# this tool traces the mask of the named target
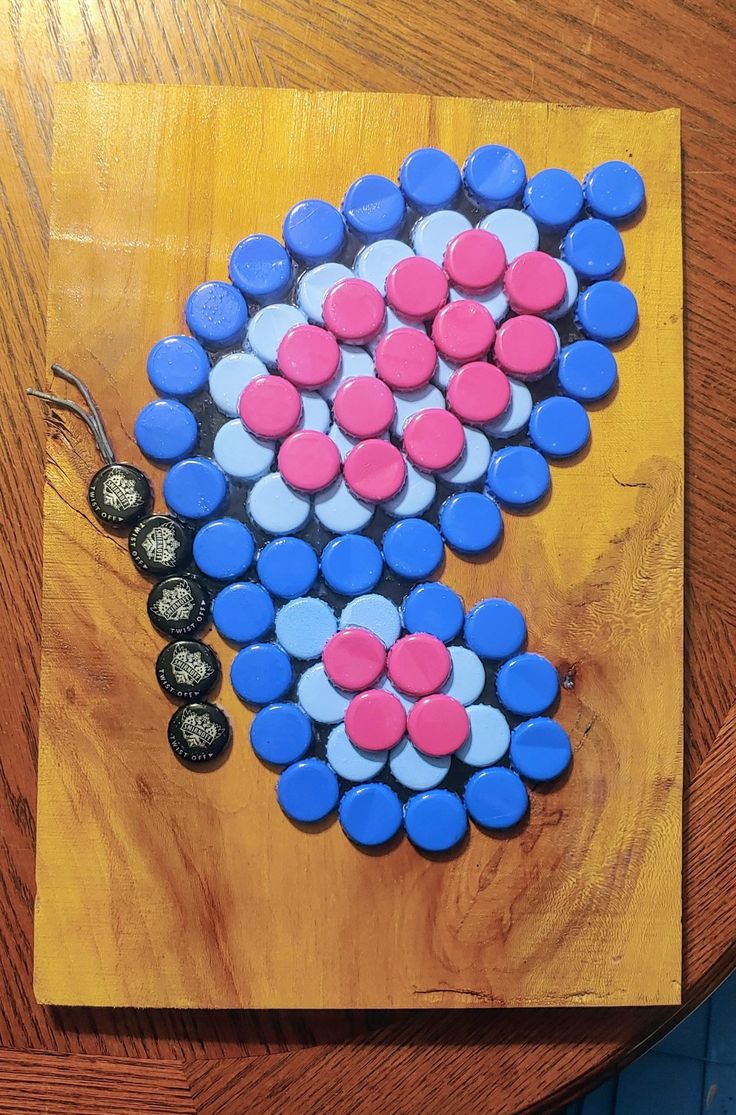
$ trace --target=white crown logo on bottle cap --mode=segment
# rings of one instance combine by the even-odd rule
[[[117,511],[121,512],[130,511],[142,503],[142,497],[136,486],[135,482],[120,469],[112,469],[104,480],[102,490],[105,501]]]
[[[176,537],[174,529],[170,522],[152,528],[144,537],[141,545],[149,560],[161,566],[175,567],[176,562],[176,556],[181,544]]]
[[[212,747],[217,740],[222,734],[224,729],[216,724],[206,715],[193,710],[188,710],[182,715],[180,723],[181,734],[189,747],[206,750]]]

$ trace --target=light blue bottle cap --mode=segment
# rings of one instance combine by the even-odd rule
[[[410,462],[406,460],[406,477],[404,485],[397,495],[382,504],[383,509],[391,516],[395,518],[404,518],[421,516],[431,506],[436,494],[436,483],[432,475],[418,471]]]
[[[497,675],[496,686],[499,699],[506,708],[520,716],[527,717],[536,716],[546,711],[555,700],[559,691],[557,672],[549,660],[538,654],[524,653],[511,658],[500,667]]]
[[[454,793],[445,789],[438,789],[419,794],[409,799],[405,807],[404,821],[407,834],[412,843],[421,850],[434,853],[447,851],[456,846],[466,834],[468,826],[466,810],[462,800]]]
[[[330,428],[331,418],[330,409],[326,401],[319,392],[301,391],[302,417],[298,425],[299,430],[311,430],[323,433],[327,433]]]
[[[389,273],[395,264],[414,255],[413,250],[402,241],[393,239],[384,239],[373,242],[361,249],[355,258],[354,269],[356,276],[370,283],[378,289],[384,297],[386,292],[386,281]]]
[[[511,731],[507,721],[502,712],[496,707],[485,704],[472,704],[466,708],[470,723],[470,733],[466,741],[454,755],[469,766],[480,768],[490,766],[503,758],[508,750],[511,737]]]
[[[414,391],[404,392],[394,391],[395,413],[391,428],[391,432],[397,437],[401,437],[406,422],[415,414],[421,411],[431,409],[446,409],[446,402],[440,389],[432,384],[428,384]]]
[[[467,491],[452,495],[442,505],[439,518],[441,532],[447,543],[456,550],[462,553],[482,553],[498,542],[503,530],[503,521],[497,505],[491,498],[483,493]]]
[[[235,643],[242,644],[253,643],[267,634],[273,628],[275,613],[274,604],[269,594],[262,586],[249,582],[237,582],[222,589],[214,598],[212,614],[215,627],[223,637]]]
[[[575,307],[579,293],[579,286],[577,277],[572,267],[563,259],[556,260],[565,274],[566,286],[566,292],[559,306],[544,315],[548,321],[556,321],[572,312]]]
[[[525,643],[527,633],[525,620],[520,610],[513,603],[501,598],[489,598],[479,602],[467,615],[464,632],[466,644],[484,659],[504,660],[519,652]]]
[[[533,781],[548,781],[559,777],[568,767],[572,759],[572,751],[569,736],[559,723],[547,717],[538,717],[523,722],[514,729],[511,738],[510,756],[512,764],[521,775]]]
[[[644,203],[645,194],[644,183],[638,171],[632,166],[624,162],[613,160],[601,164],[587,174],[584,181],[584,190],[586,202],[594,215],[610,221],[625,221],[634,215]]]
[[[249,530],[241,521],[227,517],[214,520],[199,528],[195,536],[193,546],[193,556],[198,567],[205,575],[218,580],[228,581],[243,576],[251,564],[255,551],[255,543]]]
[[[526,180],[526,171],[523,161],[514,151],[502,145],[488,144],[478,148],[470,154],[463,168],[463,177],[468,194],[479,207],[488,210],[493,210],[510,206],[522,193]]]
[[[450,287],[449,296],[449,302],[466,301],[474,301],[483,306],[491,315],[495,323],[499,324],[507,315],[509,311],[509,302],[502,283],[490,290],[483,293],[470,293],[462,291],[455,287]]]
[[[257,570],[260,581],[270,593],[280,598],[291,599],[306,595],[315,583],[319,567],[317,555],[313,547],[304,540],[292,537],[283,537],[268,542],[259,555],[257,562]]]
[[[463,487],[474,483],[486,475],[491,455],[491,446],[487,436],[483,431],[470,427],[464,427],[465,441],[465,448],[461,457],[455,465],[440,474],[441,478],[447,483],[454,487]]]
[[[275,303],[264,307],[253,316],[248,327],[248,342],[255,355],[269,367],[276,367],[278,348],[286,333],[297,325],[306,324],[306,316],[299,308],[282,303]]]
[[[507,410],[497,419],[485,425],[482,429],[489,437],[503,439],[510,438],[525,428],[529,420],[533,406],[533,401],[531,393],[526,385],[510,379],[511,399]]]
[[[445,152],[433,147],[423,147],[412,152],[404,159],[399,172],[399,184],[408,204],[419,212],[424,214],[453,207],[462,186],[460,170],[454,160]]]
[[[416,518],[406,518],[392,525],[383,535],[383,552],[386,563],[392,571],[401,577],[416,581],[429,576],[438,568],[444,556],[444,547],[441,534],[432,524],[425,520]]]
[[[440,210],[419,219],[414,226],[411,233],[412,246],[416,255],[431,259],[441,267],[446,249],[451,239],[472,227],[470,221],[462,214],[454,210]]]
[[[490,769],[480,770],[471,776],[466,786],[464,798],[468,813],[477,824],[487,829],[508,829],[520,822],[527,812],[529,802],[527,790],[520,778],[512,771],[503,767],[491,767]]]
[[[299,308],[311,322],[324,325],[324,320],[322,309],[324,300],[327,293],[338,281],[353,277],[353,272],[345,265],[334,262],[328,262],[319,265],[303,274],[299,281],[297,289],[297,300]]]
[[[326,763],[316,758],[308,758],[297,762],[286,768],[279,777],[277,788],[277,797],[280,807],[291,820],[301,823],[312,823],[324,819],[337,807],[339,792],[337,777]]]
[[[216,349],[232,347],[242,342],[248,325],[248,314],[247,303],[238,289],[230,283],[218,281],[210,281],[199,285],[190,295],[185,306],[185,314],[187,325],[193,335],[207,348]]]
[[[452,375],[457,368],[457,365],[451,364],[438,354],[437,368],[432,378],[433,383],[445,393],[449,385],[449,381]]]
[[[457,636],[462,628],[465,615],[463,602],[459,595],[447,585],[440,582],[428,582],[414,587],[404,600],[402,612],[404,626],[409,633],[430,633],[444,642],[449,642]]]
[[[377,585],[383,571],[383,559],[377,545],[370,539],[362,535],[354,534],[347,534],[328,541],[321,555],[321,569],[324,580],[334,591],[346,596],[356,596],[370,592]]]
[[[597,341],[581,340],[564,347],[561,351],[558,364],[558,378],[560,386],[565,393],[582,402],[593,401],[603,398],[612,390],[617,380],[617,363],[614,355],[606,346]]]
[[[142,452],[154,460],[164,462],[172,462],[188,455],[196,447],[199,433],[197,422],[191,410],[182,403],[174,399],[160,399],[149,403],[141,410],[135,422],[134,435],[137,443]]]
[[[335,724],[344,720],[345,713],[352,697],[333,686],[326,674],[324,667],[321,662],[308,668],[300,678],[298,684],[298,700],[305,713],[313,720],[319,723]]]
[[[606,343],[613,343],[621,340],[633,330],[638,318],[638,305],[634,294],[624,285],[615,281],[605,280],[593,284],[580,295],[577,305],[577,322],[582,330],[589,338]]]
[[[574,399],[563,396],[551,396],[536,404],[532,412],[529,427],[530,436],[537,449],[553,458],[565,458],[576,454],[588,443],[590,436],[590,420],[583,406]]]
[[[415,792],[432,789],[440,784],[448,773],[451,763],[451,756],[431,756],[422,754],[411,742],[407,736],[391,751],[389,763],[391,773],[398,783]]]
[[[369,783],[353,787],[341,798],[339,810],[339,820],[346,835],[355,843],[365,846],[377,846],[387,842],[399,831],[402,825],[402,809],[400,800],[393,790],[381,783]]]
[[[473,651],[466,647],[460,646],[451,646],[449,650],[452,663],[451,673],[441,692],[452,697],[466,707],[471,706],[478,700],[486,685],[486,673],[482,661]]]
[[[257,480],[250,492],[247,503],[248,512],[253,522],[268,534],[278,535],[294,533],[304,527],[309,517],[311,505],[308,497],[296,492],[285,483],[279,473],[271,473]]]
[[[284,221],[283,236],[287,249],[298,260],[312,266],[336,259],[340,255],[345,239],[345,224],[339,211],[329,203],[319,199],[310,199],[299,202],[289,210]]]
[[[342,477],[328,488],[316,494],[314,501],[315,516],[326,529],[336,534],[341,534],[363,530],[372,519],[375,507],[360,500],[351,493]]]
[[[266,374],[268,369],[253,353],[235,352],[221,357],[212,368],[209,374],[209,391],[215,405],[220,412],[231,418],[237,418],[239,414],[238,406],[240,397],[245,387],[255,377]]]
[[[196,394],[206,386],[210,369],[209,359],[203,347],[192,337],[176,335],[164,338],[156,343],[150,351],[147,361],[147,373],[152,386],[161,395],[186,398]]]
[[[287,291],[292,281],[292,262],[287,251],[281,243],[269,235],[255,234],[244,238],[231,253],[229,264],[229,275],[232,282],[246,297],[258,302],[264,302],[282,297]]]
[[[381,340],[389,333],[395,329],[400,328],[406,328],[416,330],[426,334],[426,330],[422,322],[418,322],[410,321],[397,314],[391,306],[386,306],[384,321],[382,328],[376,336],[366,343],[371,354],[374,354]]]
[[[488,471],[486,484],[489,492],[505,505],[512,508],[524,508],[529,507],[541,500],[550,487],[550,476],[549,467],[545,459],[537,450],[524,446],[508,446],[493,453]]]
[[[267,473],[271,467],[275,454],[275,442],[258,438],[246,430],[238,417],[227,422],[218,430],[213,443],[213,455],[217,464],[228,476],[241,481],[253,481]]]
[[[511,263],[515,258],[524,253],[537,250],[539,246],[539,231],[533,219],[528,213],[515,209],[503,208],[490,213],[480,221],[479,227],[496,235],[503,245],[506,255],[507,263]]]
[[[308,751],[312,741],[312,723],[303,711],[294,703],[274,703],[260,710],[253,719],[250,730],[250,741],[255,753],[266,762],[278,765],[286,765],[301,759]]]
[[[384,768],[388,758],[388,750],[370,751],[355,747],[348,737],[343,723],[334,726],[329,735],[326,748],[326,757],[329,764],[338,776],[350,782],[357,783],[368,781],[378,775]]]
[[[280,646],[294,658],[304,661],[319,659],[327,642],[337,631],[337,621],[331,608],[326,601],[313,597],[301,597],[290,601],[280,609],[276,615],[275,628],[276,639]]]
[[[550,231],[560,231],[567,228],[578,218],[583,206],[583,190],[577,179],[567,171],[559,168],[547,168],[534,175],[528,182],[524,192],[523,207],[540,228]]]
[[[588,282],[611,278],[624,263],[624,245],[620,234],[615,226],[609,222],[596,218],[587,218],[575,224],[568,232],[563,241],[562,252],[563,259],[573,268],[577,275]]]
[[[340,345],[341,358],[340,367],[336,376],[326,385],[320,389],[321,394],[331,402],[334,398],[339,387],[348,379],[358,376],[376,376],[375,366],[371,354],[365,349],[358,346]]]
[[[290,659],[284,651],[273,643],[255,643],[240,650],[236,655],[231,665],[230,676],[233,689],[240,698],[250,703],[261,705],[267,705],[282,698],[291,686],[293,677]]]
[[[377,688],[387,692],[396,697],[399,701],[407,714],[409,713],[417,700],[408,696],[397,689],[386,676],[380,680],[376,687]]]
[[[216,513],[221,507],[226,499],[228,488],[226,477],[220,468],[208,458],[198,456],[185,459],[172,466],[164,479],[163,490],[164,498],[170,510],[184,518],[193,519],[206,518]]]
[[[399,611],[395,604],[387,598],[378,594],[369,594],[354,598],[343,609],[339,623],[340,629],[351,627],[360,627],[372,632],[380,638],[386,648],[390,648],[398,640],[401,629],[401,619]]]
[[[367,243],[382,239],[395,237],[401,228],[404,219],[405,205],[403,196],[397,185],[384,176],[375,174],[366,174],[355,180],[348,189],[342,204],[342,213],[349,228],[359,239]]]

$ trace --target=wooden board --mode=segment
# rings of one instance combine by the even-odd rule
[[[85,375],[102,405],[119,456],[142,464],[130,434],[136,412],[149,396],[144,357],[155,338],[181,328],[185,295],[199,280],[225,276],[229,248],[248,231],[278,232],[286,208],[304,195],[338,200],[353,177],[370,169],[392,175],[411,147],[433,142],[460,158],[481,141],[507,142],[522,152],[530,171],[559,164],[580,175],[606,157],[630,158],[643,172],[649,196],[646,218],[625,232],[627,281],[640,299],[641,322],[633,342],[619,351],[620,385],[611,404],[595,408],[591,448],[574,466],[553,466],[553,496],[536,515],[507,516],[504,546],[490,564],[448,559],[444,577],[460,590],[467,605],[492,592],[519,602],[529,621],[531,647],[552,657],[566,682],[558,715],[574,739],[575,767],[563,786],[534,795],[530,819],[518,838],[496,839],[474,832],[462,856],[436,861],[421,857],[405,842],[387,854],[368,856],[350,846],[335,823],[310,836],[288,823],[274,803],[275,776],[254,758],[247,741],[248,714],[225,684],[218,698],[233,718],[237,739],[228,760],[213,771],[190,773],[173,759],[164,738],[171,707],[154,684],[153,663],[162,642],[146,620],[144,583],[133,569],[124,542],[98,528],[86,505],[84,480],[97,465],[88,439],[72,419],[51,428],[46,490],[35,968],[36,996],[53,1003],[198,1007],[407,1007],[674,1003],[680,994],[682,711],[682,456],[683,446],[679,116],[675,110],[652,114],[411,96],[185,88],[67,86],[58,93],[47,353]],[[226,666],[234,653],[213,637]]]

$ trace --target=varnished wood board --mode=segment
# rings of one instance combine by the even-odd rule
[[[86,505],[84,480],[96,466],[92,447],[72,420],[51,429],[47,463],[35,958],[35,989],[41,1002],[196,1007],[368,1007],[673,1003],[679,999],[682,742],[682,472],[683,446],[679,115],[410,96],[184,88],[66,86],[58,91],[47,353],[84,373],[103,407],[119,456],[143,464],[130,435],[136,412],[150,395],[144,359],[155,338],[181,328],[185,295],[199,280],[225,276],[229,249],[247,231],[278,232],[287,207],[305,195],[338,200],[353,177],[370,169],[392,176],[406,151],[433,142],[459,158],[483,141],[507,142],[523,154],[529,171],[559,164],[580,175],[606,157],[630,158],[647,179],[646,217],[625,232],[627,281],[639,298],[641,319],[635,338],[618,352],[621,383],[613,399],[592,414],[593,440],[583,459],[553,469],[553,496],[535,515],[507,516],[504,546],[489,564],[449,558],[444,575],[470,604],[488,594],[505,595],[519,603],[528,618],[531,647],[553,658],[566,682],[558,715],[571,733],[576,756],[570,778],[548,793],[534,793],[529,821],[518,836],[498,840],[474,831],[462,855],[439,861],[420,857],[406,841],[382,855],[364,855],[349,844],[335,823],[309,835],[288,823],[275,804],[275,775],[254,758],[247,741],[248,714],[225,683],[218,698],[233,719],[237,740],[227,761],[212,771],[189,772],[176,762],[164,739],[171,708],[154,683],[153,663],[162,643],[145,618],[145,589],[121,541],[96,525]],[[234,653],[213,637],[226,668]]]

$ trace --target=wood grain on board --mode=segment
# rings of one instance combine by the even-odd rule
[[[144,609],[147,586],[134,569],[122,541],[92,522],[83,481],[95,466],[92,445],[72,421],[51,430],[46,488],[35,984],[41,1002],[120,1006],[353,1008],[677,1003],[680,995],[682,718],[682,328],[678,113],[647,114],[393,95],[74,86],[61,88],[57,104],[47,355],[85,375],[104,413],[119,456],[144,466],[130,436],[136,412],[152,393],[145,374],[146,352],[158,337],[181,329],[186,292],[203,279],[225,277],[232,244],[251,230],[277,234],[287,208],[305,195],[339,201],[348,183],[366,169],[393,175],[410,147],[432,142],[460,159],[487,136],[523,152],[530,174],[546,165],[564,165],[578,176],[607,157],[630,158],[646,178],[649,200],[645,217],[626,232],[626,279],[640,300],[640,323],[634,339],[619,349],[620,385],[610,403],[595,409],[591,447],[574,463],[553,467],[553,495],[535,515],[508,515],[499,556],[470,563],[450,555],[443,575],[471,605],[486,595],[503,595],[520,604],[529,622],[529,648],[549,655],[566,681],[558,715],[571,734],[575,757],[571,777],[547,792],[533,794],[530,818],[519,835],[498,839],[474,831],[460,854],[432,861],[404,842],[380,855],[367,855],[348,843],[336,822],[308,835],[275,806],[275,773],[258,762],[247,743],[249,715],[225,682],[218,696],[235,725],[233,753],[214,770],[194,772],[175,761],[164,738],[172,707],[155,684],[153,664],[164,639],[152,631]],[[213,637],[226,670],[234,651]]]

